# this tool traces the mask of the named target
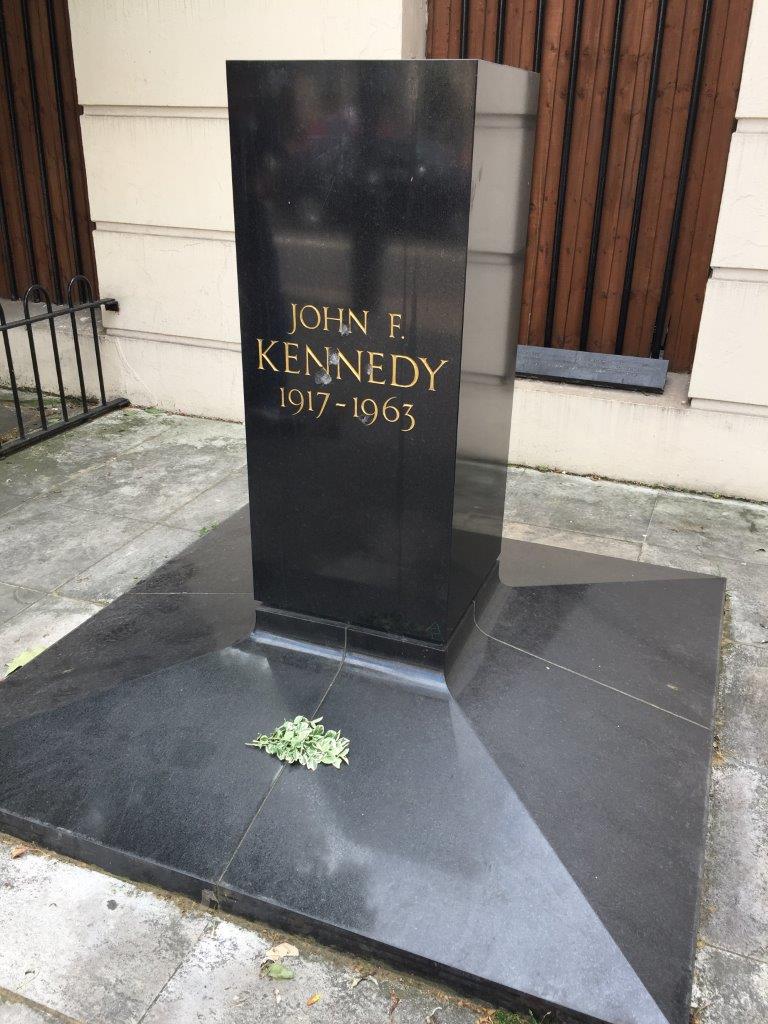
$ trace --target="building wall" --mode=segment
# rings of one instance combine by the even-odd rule
[[[737,109],[737,122],[730,149],[729,160],[712,260],[712,276],[708,282],[689,395],[694,407],[738,411],[763,417],[768,414],[768,3],[758,1],[754,4]]]
[[[123,393],[135,403],[198,415],[237,419],[243,416],[224,65],[226,58],[398,58],[424,55],[426,0],[278,0],[134,0],[69,0],[76,71],[101,293],[119,298],[120,314],[105,314],[104,370],[113,393]],[[708,286],[692,380],[673,374],[665,396],[653,397],[564,385],[517,381],[509,458],[514,463],[768,500],[768,230],[768,5],[756,2],[715,250],[715,272]]]
[[[393,58],[423,56],[427,5],[421,0],[369,0],[357,5],[341,0],[195,0],[162,2],[111,0],[70,0],[69,8],[91,211],[101,294],[119,298],[120,314],[104,314],[106,371],[114,391],[126,394],[132,401],[199,415],[241,418],[242,396],[225,73],[226,59]]]

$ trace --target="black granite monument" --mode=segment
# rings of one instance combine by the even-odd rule
[[[711,756],[724,581],[678,570],[501,539],[514,358],[536,90],[535,75],[473,61],[410,62],[235,62],[228,67],[251,504],[9,678],[0,688],[0,827],[118,873],[163,885],[226,909],[396,962],[511,1007],[527,1006],[601,1024],[687,1024]],[[296,714],[318,715],[351,739],[351,764],[344,769],[285,767],[245,742]]]
[[[230,114],[256,598],[270,606],[444,645],[499,556],[506,474],[486,472],[482,529],[467,529],[460,517],[473,436],[483,432],[485,460],[506,464],[538,84],[538,75],[477,61],[230,63]],[[491,389],[497,410],[493,419],[484,391]]]

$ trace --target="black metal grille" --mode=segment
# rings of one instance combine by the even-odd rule
[[[66,305],[53,307],[48,292],[39,284],[30,285],[23,298],[23,318],[8,321],[0,303],[0,331],[2,335],[8,381],[16,423],[16,436],[4,442],[0,439],[0,458],[112,410],[129,405],[125,398],[107,400],[101,358],[96,310],[101,307],[114,311],[119,309],[117,301],[111,298],[94,300],[90,282],[82,275],[77,275],[69,281]],[[68,394],[64,381],[56,322],[60,317],[69,317],[77,376],[77,395]],[[56,391],[48,394],[43,390],[38,359],[38,343],[34,337],[33,324],[48,322],[52,356],[56,379]],[[89,311],[90,338],[83,342],[92,347],[95,364],[94,397],[89,397],[83,361],[83,352],[76,314],[82,311]],[[25,330],[32,373],[32,387],[19,386],[12,344],[22,337],[20,329]],[[33,300],[45,304],[45,312],[30,314],[30,304]],[[27,396],[32,396],[37,412],[24,411]],[[79,291],[81,301],[75,300]],[[52,411],[51,398],[55,404]]]

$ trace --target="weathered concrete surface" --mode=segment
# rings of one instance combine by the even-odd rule
[[[247,502],[243,426],[129,409],[111,414],[0,461],[0,679],[8,661],[29,647],[53,643],[195,539],[202,528],[214,525]]]
[[[194,906],[46,854],[30,853],[11,861],[9,840],[0,842],[0,1024],[124,1022],[160,1024],[321,1021],[331,1024],[422,1022],[457,1024],[488,1018],[486,1009],[409,978],[371,966],[377,979],[350,986],[362,969],[355,961],[293,938],[300,951],[293,982],[267,982],[258,971],[261,954],[274,937],[269,931],[207,913]],[[511,469],[504,531],[510,537],[727,576],[729,600],[719,711],[719,729],[695,995],[698,1024],[757,1024],[768,1019],[768,509],[764,506],[661,491],[551,473]],[[0,462],[0,679],[6,662],[27,647],[54,641],[247,501],[241,426],[126,409]],[[305,1002],[316,991],[322,998],[309,1008]],[[391,1017],[392,990],[401,1000]]]

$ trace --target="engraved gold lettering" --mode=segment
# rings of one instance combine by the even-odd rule
[[[337,350],[338,359],[336,377],[337,381],[341,379],[341,367],[343,362],[358,381],[362,381],[362,357],[363,353],[360,349],[356,350],[357,358],[357,367],[354,366],[341,350]]]
[[[378,352],[368,351],[368,380],[369,384],[384,385],[387,383],[385,379],[374,379],[374,371],[382,371],[383,367],[381,361],[384,357],[384,353]],[[377,361],[375,363],[375,357]]]
[[[310,304],[303,306],[299,312],[299,323],[305,328],[309,330],[317,329],[320,325],[321,321],[321,314],[318,308]],[[316,318],[314,324],[307,323],[305,319],[305,314],[308,310],[313,312]]]
[[[363,310],[363,322],[361,322],[354,312],[350,309],[348,311],[350,329],[353,321],[354,321],[362,332],[362,333],[367,335],[367,327],[369,310]]]
[[[419,367],[415,360],[406,355],[400,354],[393,354],[391,358],[392,362],[391,385],[395,387],[404,388],[409,388],[415,386],[419,377]],[[410,365],[412,372],[412,379],[409,384],[398,381],[398,362],[405,362]]]
[[[325,346],[325,360],[324,364],[308,344],[305,347],[305,365],[304,374],[309,377],[311,373],[310,364],[310,360],[314,361],[318,369],[322,370],[327,374],[329,371],[328,367],[329,363],[330,349]]]
[[[295,342],[283,342],[284,352],[284,369],[286,374],[298,374],[301,372],[299,368],[292,368],[292,363],[298,364],[298,356],[297,352],[299,345]]]
[[[291,336],[295,333],[297,326],[297,304],[295,303],[291,303],[292,315],[292,329],[288,332]]]
[[[329,314],[329,306],[323,306],[323,330],[327,332],[329,329],[328,324],[329,320],[338,323],[340,329],[344,323],[343,314],[343,309],[338,306],[338,316],[336,316]]]
[[[435,378],[438,372],[447,364],[448,360],[442,359],[438,365],[433,369],[430,365],[428,359],[425,357],[419,357],[419,361],[423,364],[429,376],[430,381],[428,389],[430,391],[435,391]]]
[[[388,313],[390,328],[389,337],[390,339],[394,338],[394,331],[400,329],[402,317],[400,313]]]
[[[271,369],[277,372],[278,368],[271,360],[268,355],[269,351],[278,343],[274,340],[270,341],[265,350],[263,339],[257,337],[258,349],[258,358],[259,360],[258,369],[263,371],[265,361]]]

